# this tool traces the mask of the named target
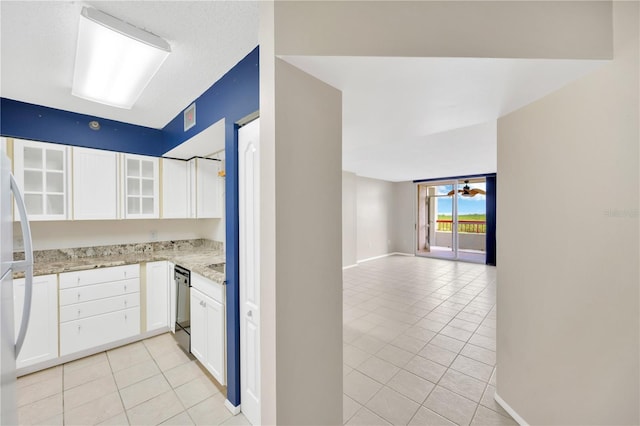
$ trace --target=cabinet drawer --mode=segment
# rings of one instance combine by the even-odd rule
[[[60,274],[60,288],[62,289],[95,284],[129,279],[134,278],[139,278],[140,274],[139,264],[127,265],[114,267],[93,269],[84,271],[70,272]]]
[[[93,316],[140,306],[140,293],[136,293],[129,294],[86,302],[63,306],[60,309],[60,322],[63,323],[69,321],[76,320]]]
[[[197,274],[192,272],[191,277],[191,282],[192,286],[205,295],[211,298],[224,305],[225,305],[225,290],[224,285],[219,284],[213,281],[203,277]]]
[[[91,301],[104,298],[117,296],[139,292],[140,286],[139,278],[126,280],[92,285],[60,290],[60,295],[59,300],[60,306],[63,306]]]
[[[66,322],[60,325],[60,355],[62,356],[116,341],[124,338],[136,335],[140,333],[140,309],[138,307],[125,310],[91,317],[79,320]]]

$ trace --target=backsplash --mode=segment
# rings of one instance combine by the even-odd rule
[[[121,255],[171,251],[186,250],[201,248],[219,250],[223,250],[223,242],[204,239],[193,239],[191,240],[180,240],[125,244],[72,248],[66,249],[38,250],[34,251],[34,259],[36,263],[41,262],[45,263],[73,259]],[[24,251],[16,251],[14,254],[14,260],[24,260]]]

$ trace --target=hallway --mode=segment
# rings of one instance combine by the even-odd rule
[[[500,425],[516,424],[513,420],[493,399],[495,384],[496,269],[489,266],[419,257],[393,256],[360,264],[354,268],[346,269],[343,274],[344,318],[343,338],[344,348],[344,399],[343,422],[350,425],[453,425],[483,424]]]

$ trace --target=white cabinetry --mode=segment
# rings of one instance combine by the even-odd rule
[[[17,181],[24,193],[24,199],[29,220],[64,220],[68,218],[69,205],[68,186],[68,147],[60,145],[15,139],[14,144],[14,173]]]
[[[226,352],[225,311],[225,290],[224,286],[213,282],[192,272],[191,277],[192,286],[191,291],[191,352],[215,378],[222,385],[226,385]]]
[[[194,163],[195,167],[195,210],[197,218],[221,218],[223,215],[224,178],[217,175],[220,170],[220,161],[208,159],[196,158]]]
[[[159,218],[159,187],[158,166],[159,162],[157,158],[135,155],[126,154],[123,156],[124,166],[124,217],[128,219],[131,218]]]
[[[190,169],[190,165],[187,161],[171,159],[162,159],[162,218],[186,218],[191,217],[190,206],[191,186]]]
[[[146,264],[146,327],[147,331],[169,327],[169,302],[170,298],[169,291],[169,264],[166,260],[165,261],[151,262]]]
[[[57,275],[34,276],[31,309],[31,314],[23,346],[16,362],[17,368],[26,367],[41,362],[58,358],[58,326]],[[17,335],[20,326],[23,310],[25,286],[25,279],[14,279],[14,321]]]
[[[98,346],[136,335],[140,333],[140,282],[139,265],[131,265],[60,274],[60,355],[62,356]]]
[[[117,219],[118,212],[117,171],[117,153],[93,149],[72,147],[73,157],[73,219],[84,219],[93,220],[104,219]]]

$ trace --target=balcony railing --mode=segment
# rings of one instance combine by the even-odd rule
[[[471,233],[482,234],[486,233],[486,221],[468,220],[458,220],[458,233]],[[442,232],[452,232],[453,221],[451,220],[437,220],[437,231]]]

